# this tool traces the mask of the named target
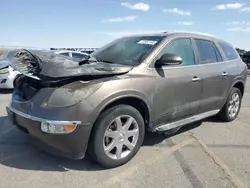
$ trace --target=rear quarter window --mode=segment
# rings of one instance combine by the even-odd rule
[[[211,41],[200,39],[195,39],[195,42],[197,47],[199,62],[199,64],[205,64],[214,63],[222,61],[222,58],[217,48],[213,42]]]
[[[229,60],[234,60],[239,58],[239,54],[238,53],[231,45],[226,43],[227,42],[218,42],[219,45],[223,51],[228,61]]]

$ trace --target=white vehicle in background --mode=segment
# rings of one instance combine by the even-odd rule
[[[63,55],[79,59],[84,59],[90,55],[87,53],[80,52],[76,51],[65,50],[61,50],[59,51],[55,51],[54,53]]]
[[[21,73],[15,70],[11,67],[8,64],[4,59],[4,55],[6,54],[4,54],[0,56],[0,89],[13,89],[13,82],[15,78],[18,74],[22,74]]]

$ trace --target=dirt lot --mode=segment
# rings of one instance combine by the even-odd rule
[[[122,167],[110,170],[105,170],[94,164],[88,159],[80,161],[74,161],[53,156],[44,153],[32,145],[28,136],[22,133],[11,125],[6,117],[5,107],[8,103],[10,98],[10,94],[1,94],[0,101],[1,105],[0,110],[0,187],[3,188],[18,188],[22,187],[29,188],[46,188],[53,187],[78,188],[107,187],[144,188],[148,187],[161,188],[165,187],[182,188],[189,188],[246,187],[250,187],[250,129],[249,125],[250,111],[250,79],[246,89],[241,111],[239,117],[233,123],[222,123],[215,119],[209,119],[201,123],[197,123],[189,126],[181,130],[179,134],[168,138],[155,134],[148,134],[146,138],[143,146],[135,158],[130,162]]]

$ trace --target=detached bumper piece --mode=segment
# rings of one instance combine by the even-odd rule
[[[15,109],[11,107],[6,107],[7,112],[10,120],[13,124],[21,130],[29,134],[35,140],[34,144],[38,145],[40,147],[44,150],[50,153],[61,156],[73,159],[80,159],[84,158],[85,152],[86,150],[90,132],[90,125],[81,125],[81,121],[67,121],[49,120],[33,116]]]

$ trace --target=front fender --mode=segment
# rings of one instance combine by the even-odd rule
[[[153,110],[152,105],[148,98],[148,97],[141,93],[136,91],[130,90],[125,90],[127,91],[122,91],[115,93],[112,94],[105,98],[101,103],[97,105],[90,101],[88,101],[89,103],[95,107],[94,116],[92,119],[95,120],[91,123],[93,124],[96,120],[100,114],[106,107],[115,102],[122,99],[129,98],[133,98],[141,100],[147,106],[149,114],[149,120],[153,118]]]

